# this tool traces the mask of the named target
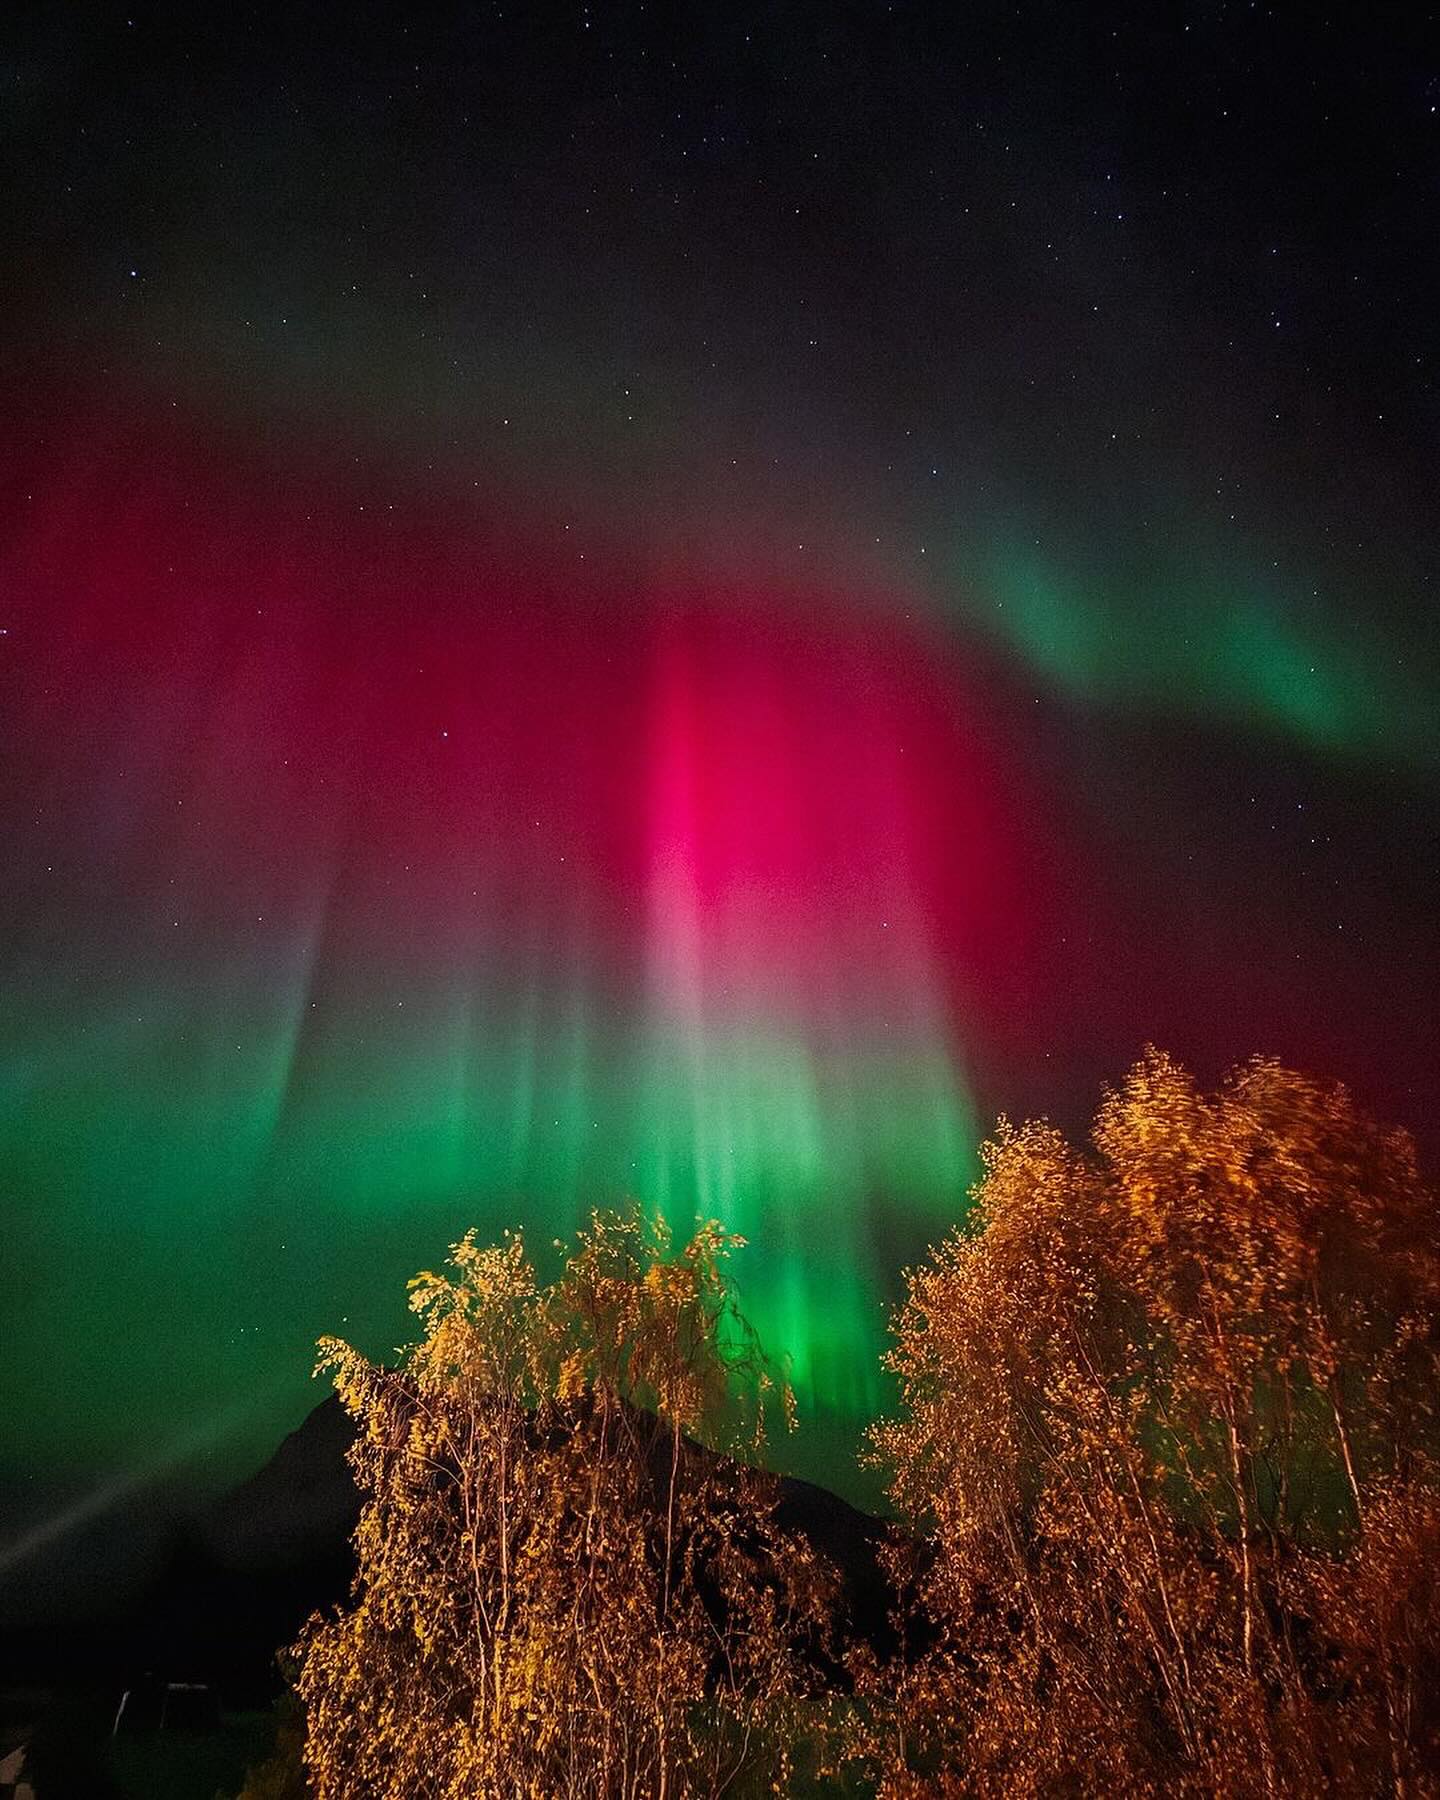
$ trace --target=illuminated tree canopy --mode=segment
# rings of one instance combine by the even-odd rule
[[[1003,1128],[989,1145],[971,1219],[912,1274],[890,1361],[901,1381],[902,1411],[871,1434],[897,1504],[934,1550],[923,1576],[924,1609],[942,1639],[907,1675],[901,1713],[912,1736],[959,1771],[950,1785],[919,1785],[892,1741],[889,1793],[1045,1792],[1078,1778],[1092,1791],[1314,1794],[1430,1791],[1440,1734],[1433,1677],[1440,1648],[1440,1244],[1435,1197],[1419,1180],[1409,1139],[1368,1122],[1345,1093],[1257,1060],[1210,1097],[1172,1060],[1151,1052],[1103,1104],[1087,1151],[1044,1123]]]
[[[356,1537],[358,1568],[351,1606],[310,1626],[300,1644],[298,1689],[307,1709],[305,1758],[318,1800],[465,1800],[476,1795],[721,1795],[743,1778],[783,1792],[794,1767],[799,1699],[816,1684],[801,1645],[823,1638],[833,1597],[808,1546],[776,1528],[774,1479],[715,1448],[760,1450],[767,1404],[788,1405],[735,1306],[724,1263],[737,1239],[707,1224],[679,1247],[634,1215],[594,1215],[554,1284],[540,1287],[518,1236],[488,1251],[469,1237],[453,1249],[452,1274],[421,1274],[411,1286],[424,1334],[395,1371],[378,1368],[339,1340],[322,1344],[323,1361],[359,1428],[351,1460],[366,1502]]]

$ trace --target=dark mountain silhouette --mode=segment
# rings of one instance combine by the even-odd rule
[[[189,1519],[171,1525],[151,1578],[138,1588],[119,1585],[108,1599],[97,1586],[97,1605],[88,1619],[4,1634],[0,1656],[13,1674],[59,1684],[124,1685],[149,1671],[162,1678],[203,1681],[216,1687],[230,1704],[263,1702],[282,1684],[276,1651],[294,1640],[308,1614],[344,1601],[355,1569],[350,1541],[362,1503],[345,1456],[355,1428],[334,1396],[318,1405],[254,1475]],[[777,1522],[835,1566],[839,1576],[836,1634],[840,1643],[862,1641],[884,1661],[895,1653],[894,1593],[879,1556],[889,1527],[828,1490],[797,1478],[777,1477]],[[637,1425],[653,1443],[660,1435],[654,1418],[637,1414]],[[686,1454],[708,1459],[713,1453],[688,1443]]]
[[[311,1609],[343,1600],[354,1568],[348,1544],[362,1505],[345,1456],[355,1427],[333,1396],[317,1406],[260,1470],[210,1509],[196,1534],[217,1576],[242,1578],[273,1605],[270,1645],[292,1639]],[[777,1523],[835,1566],[840,1578],[838,1633],[841,1641],[865,1640],[883,1660],[894,1653],[893,1590],[879,1558],[888,1527],[823,1487],[792,1477],[777,1477]],[[654,1446],[665,1436],[650,1415],[636,1414],[637,1431]],[[708,1459],[715,1453],[688,1442],[687,1455]]]
[[[335,1555],[337,1545],[347,1541],[359,1517],[361,1499],[345,1458],[354,1436],[354,1425],[333,1394],[313,1409],[298,1428],[286,1436],[272,1456],[258,1471],[209,1507],[199,1523],[199,1536],[219,1563],[235,1569],[258,1572],[294,1566]]]

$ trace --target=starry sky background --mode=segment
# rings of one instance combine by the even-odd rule
[[[381,1355],[404,1335],[403,1280],[469,1226],[527,1225],[539,1245],[622,1197],[723,1218],[752,1240],[737,1268],[750,1312],[792,1366],[808,1426],[788,1453],[798,1467],[851,1488],[854,1436],[884,1398],[876,1363],[900,1272],[959,1215],[979,1139],[999,1111],[1078,1124],[1149,1039],[1212,1077],[1256,1050],[1340,1078],[1435,1150],[1436,471],[1440,40],[1421,9],[851,5],[156,8],[21,8],[0,26],[6,265],[0,508],[0,1184],[5,1206],[4,1472],[33,1517],[183,1473],[213,1488],[254,1466],[318,1396],[306,1381],[314,1336],[339,1329]]]

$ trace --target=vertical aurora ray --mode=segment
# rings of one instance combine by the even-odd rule
[[[831,629],[810,642],[782,630],[681,615],[667,625],[655,659],[646,894],[650,1047],[647,1150],[641,1186],[670,1207],[676,1194],[740,1230],[756,1247],[744,1274],[751,1305],[772,1340],[785,1347],[807,1404],[852,1417],[873,1406],[881,1323],[873,1272],[875,1215],[923,1215],[961,1190],[975,1142],[969,1102],[945,1018],[944,983],[928,941],[910,841],[918,798],[907,780],[897,694],[860,644]]]
[[[18,8],[4,126],[14,144],[0,499],[0,1200],[7,1221],[0,1402],[13,1466],[92,1493],[218,1421],[240,1419],[215,1483],[264,1457],[310,1404],[313,1339],[337,1328],[380,1357],[411,1331],[403,1283],[464,1231],[522,1227],[541,1256],[596,1203],[718,1213],[752,1241],[735,1266],[750,1311],[822,1424],[799,1466],[844,1483],[901,1269],[958,1218],[979,1132],[1000,1112],[1076,1125],[1148,1040],[1210,1077],[1256,1051],[1350,1082],[1371,1111],[1418,1129],[1432,1162],[1440,1095],[1435,1006],[1437,706],[1431,119],[1406,35],[1267,22],[1237,64],[1229,15],[1094,34],[1072,7],[1039,32],[1011,8],[713,9],[702,30],[677,30],[667,10],[299,9],[258,31],[251,11]]]
[[[718,1215],[753,1243],[738,1272],[765,1341],[789,1361],[806,1409],[846,1434],[873,1410],[887,1285],[963,1191],[976,1136],[953,1006],[959,988],[983,986],[984,946],[943,943],[955,916],[981,932],[1009,854],[989,764],[977,755],[935,649],[833,592],[711,591],[703,571],[672,572],[641,587],[498,549],[442,515],[405,531],[291,518],[273,495],[244,493],[233,474],[138,456],[114,490],[54,478],[13,569],[27,661],[12,665],[11,718],[34,758],[33,804],[16,849],[32,884],[12,958],[0,1163],[25,1197],[27,1294],[58,1283],[93,1313],[86,1339],[27,1299],[21,1385],[88,1384],[108,1411],[216,1407],[238,1380],[285,1384],[303,1405],[308,1342],[342,1320],[382,1351],[396,1340],[404,1278],[462,1230],[525,1226],[542,1247],[596,1206],[635,1198],[684,1224]],[[76,1455],[92,1426],[39,1412],[37,1450]],[[103,1366],[95,1347],[138,1315],[162,1325]],[[66,1196],[49,1229],[40,1194]],[[87,534],[63,524],[84,505]]]
[[[234,1454],[258,1458],[315,1397],[305,1381],[314,1337],[340,1326],[382,1356],[405,1334],[404,1279],[472,1224],[487,1237],[519,1224],[541,1252],[593,1207],[635,1198],[684,1224],[715,1214],[751,1241],[737,1268],[747,1308],[819,1425],[798,1464],[843,1484],[856,1430],[877,1409],[885,1308],[900,1269],[958,1217],[983,1115],[1028,1104],[1037,1046],[1102,1044],[1107,1068],[1187,1014],[1228,1059],[1284,1039],[1295,997],[1263,964],[1275,920],[1240,933],[1231,907],[1212,938],[1132,898],[1135,874],[1047,762],[1029,670],[1085,702],[1150,704],[1142,674],[1179,681],[1201,652],[1182,638],[1128,672],[1105,659],[1120,613],[1082,583],[1006,623],[1016,657],[998,673],[969,630],[880,569],[861,584],[731,554],[612,547],[581,562],[563,530],[486,522],[501,503],[430,496],[405,516],[373,505],[373,476],[296,480],[181,430],[85,422],[23,484],[37,497],[3,551],[9,633],[0,644],[0,778],[11,878],[0,1040],[0,1176],[13,1200],[10,1385],[20,1456],[59,1465],[120,1465],[178,1416],[226,1417],[238,1390],[271,1395]],[[1200,701],[1298,734],[1316,690],[1293,642],[1257,671],[1251,651],[1217,647],[1230,683]],[[1359,684],[1337,676],[1343,731],[1316,715],[1313,742],[1352,749],[1380,727]]]

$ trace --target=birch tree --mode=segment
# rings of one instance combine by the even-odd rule
[[[1171,1059],[1151,1051],[1101,1107],[1090,1145],[1077,1149],[1045,1122],[998,1129],[967,1222],[910,1275],[889,1361],[900,1382],[900,1416],[875,1428],[870,1444],[923,1548],[917,1579],[936,1644],[907,1671],[881,1737],[886,1793],[1428,1794],[1438,1791],[1440,1647],[1440,1254],[1435,1197],[1419,1180],[1411,1141],[1366,1119],[1343,1090],[1255,1060],[1209,1096]]]

